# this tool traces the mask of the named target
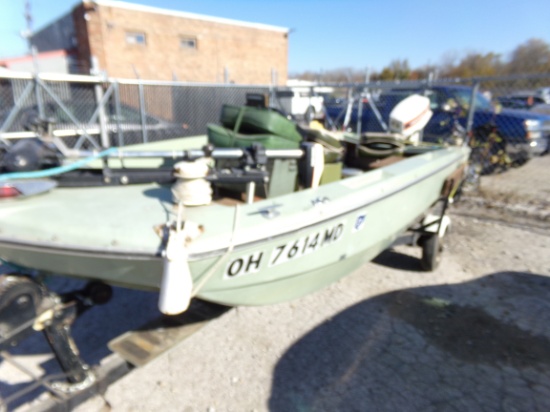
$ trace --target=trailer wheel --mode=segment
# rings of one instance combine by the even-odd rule
[[[0,339],[0,349],[4,350],[11,345],[17,342],[28,334],[32,329],[30,325],[21,327],[32,320],[37,316],[39,307],[43,297],[43,292],[40,286],[30,278],[21,275],[12,274],[0,275],[0,338],[9,337],[9,339]]]
[[[423,238],[421,243],[422,247],[422,251],[421,264],[422,268],[426,271],[431,271],[435,270],[438,266],[440,262],[441,258],[441,252],[443,248],[442,244],[441,239],[437,233],[433,233],[435,234],[427,235]]]

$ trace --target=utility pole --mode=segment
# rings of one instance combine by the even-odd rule
[[[25,6],[24,15],[26,22],[26,30],[25,30],[21,33],[24,38],[27,40],[28,51],[30,55],[32,51],[32,43],[31,39],[32,33],[32,18],[30,2],[31,1],[27,0],[25,2]]]
[[[28,49],[28,53],[32,56],[33,66],[35,77],[35,95],[37,103],[40,120],[44,118],[44,108],[42,102],[42,97],[39,90],[38,83],[38,78],[39,68],[38,63],[37,52],[36,48],[32,43],[32,34],[33,36],[32,25],[33,19],[32,17],[30,0],[25,0],[25,6],[24,15],[26,22],[26,29],[21,33],[23,38],[27,40]]]
[[[30,0],[25,0],[25,6],[24,15],[26,22],[26,29],[21,33],[22,37],[26,39],[27,43],[28,50],[28,54],[32,56],[33,60],[33,65],[36,72],[38,72],[38,64],[36,56],[37,52],[36,47],[32,43],[32,37],[33,33],[32,26],[33,20],[31,11],[31,7]]]

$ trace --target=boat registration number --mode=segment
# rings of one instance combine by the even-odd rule
[[[336,225],[289,242],[276,247],[271,254],[269,266],[270,267],[285,263],[316,251],[321,248],[334,243],[341,239],[344,228],[344,224],[343,222]]]
[[[312,253],[320,249],[339,241],[342,237],[344,230],[345,222],[341,222],[321,230],[278,245],[269,254],[262,251],[240,257],[231,261],[226,268],[224,278],[234,278],[243,275],[258,272],[266,257],[269,256],[268,267],[272,267],[295,260],[301,257]]]

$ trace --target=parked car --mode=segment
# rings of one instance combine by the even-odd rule
[[[533,92],[525,92],[523,93],[519,92],[508,95],[500,96],[495,99],[495,102],[506,108],[519,109],[529,109],[536,105],[545,103],[545,101],[542,97],[538,96]]]
[[[475,96],[475,108],[472,127],[474,134],[478,140],[488,139],[489,135],[498,136],[499,144],[493,146],[493,150],[498,150],[502,146],[513,162],[523,163],[535,154],[541,154],[546,150],[548,137],[550,133],[550,116],[525,110],[505,109],[495,110],[491,102],[478,92]],[[472,88],[464,86],[444,85],[439,85],[424,89],[417,88],[395,90],[381,94],[377,101],[362,105],[361,132],[373,131],[380,132],[385,131],[371,105],[375,105],[383,121],[387,124],[389,119],[389,115],[394,106],[405,97],[413,93],[424,94],[430,98],[433,115],[423,132],[423,140],[432,142],[445,140],[451,136],[457,125],[465,129],[467,121],[470,102],[472,95]],[[328,118],[343,120],[346,104],[332,105],[325,108]],[[357,104],[352,109],[350,123],[352,127],[357,124]]]
[[[530,109],[531,112],[538,113],[550,117],[550,104],[546,103],[544,104],[538,104],[534,106]],[[546,150],[542,153],[550,153],[550,134],[546,134],[547,140]]]
[[[550,104],[550,87],[542,87],[535,90],[536,96],[537,96],[543,99],[545,104]]]
[[[323,109],[324,99],[322,95],[315,93],[310,87],[293,87],[293,88],[278,90],[275,93],[275,101],[271,103],[276,107],[298,119],[302,119],[308,122],[323,116]]]
[[[543,114],[550,116],[550,104],[540,104],[533,106],[531,109],[532,112]]]

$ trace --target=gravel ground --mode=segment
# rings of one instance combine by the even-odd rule
[[[504,173],[482,177],[479,191],[466,197],[460,206],[460,210],[464,213],[468,214],[468,209],[472,209],[470,215],[475,216],[484,216],[503,220],[508,222],[524,224],[527,226],[550,227],[550,156],[546,155],[532,159],[528,164],[522,167],[511,169]]]
[[[145,366],[136,369],[77,409],[81,411],[281,411],[465,411],[550,411],[550,332],[546,326],[550,320],[550,231],[548,194],[550,190],[550,156],[545,156],[504,174],[484,177],[480,193],[466,197],[449,211],[453,221],[441,267],[431,273],[420,271],[419,250],[401,246],[386,252],[332,286],[292,302],[264,307],[241,307],[232,309]],[[154,315],[157,295],[116,289],[115,301],[87,313],[75,324],[75,336],[87,363],[96,364],[109,355],[105,342],[125,330],[137,326]],[[36,370],[54,371],[53,361],[47,357],[45,344],[37,337],[24,343],[35,358]],[[0,391],[7,391],[5,367],[0,363]]]

